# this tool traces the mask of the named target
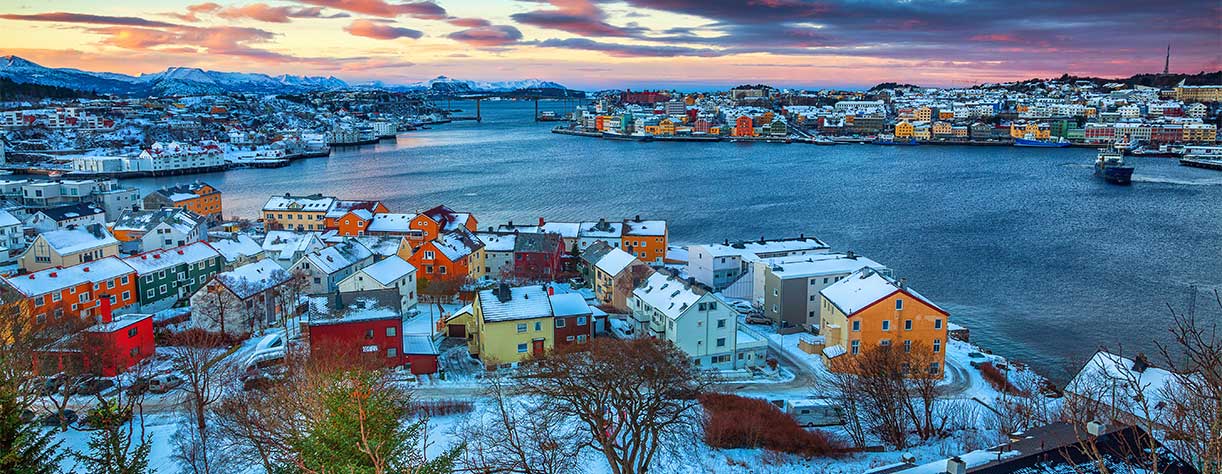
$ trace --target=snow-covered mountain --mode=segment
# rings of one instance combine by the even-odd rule
[[[0,75],[16,82],[58,86],[81,90],[124,95],[199,95],[229,93],[293,93],[309,91],[343,89],[351,87],[347,82],[334,77],[283,75],[271,76],[266,74],[213,71],[186,67],[171,67],[162,72],[132,76],[114,73],[85,71],[68,68],[48,68],[16,56],[0,57]],[[455,79],[443,76],[431,80],[403,85],[378,82],[363,83],[355,87],[374,88],[402,91],[423,91],[440,94],[499,93],[541,89],[568,91],[566,87],[558,83],[534,79],[516,81],[486,82]]]

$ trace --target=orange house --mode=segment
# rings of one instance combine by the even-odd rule
[[[415,246],[406,236],[402,241],[397,254],[417,269],[419,290],[423,289],[431,280],[462,281],[469,277],[475,278],[482,267],[483,243],[471,232],[464,228],[460,228]]]
[[[193,183],[164,188],[154,191],[143,199],[144,209],[151,210],[173,207],[186,209],[212,222],[217,222],[221,220],[223,211],[222,202],[222,193],[215,188],[205,183],[197,181]]]
[[[624,220],[621,241],[621,248],[643,262],[661,264],[665,259],[668,241],[668,228],[665,220],[642,220],[638,215],[632,219]]]
[[[366,209],[356,209],[349,211],[339,218],[335,220],[337,225],[336,228],[338,235],[345,236],[357,236],[364,235],[368,226],[374,215],[372,212]]]
[[[92,323],[92,318],[98,314],[99,295],[109,295],[112,309],[117,310],[138,304],[135,270],[116,256],[101,259],[64,268],[51,268],[28,274],[4,278],[4,284],[16,292],[15,299],[23,315],[32,318],[36,325],[59,324],[76,325],[83,320]]]
[[[835,362],[840,358],[853,358],[881,346],[888,346],[909,353],[913,351],[927,351],[921,357],[928,362],[928,366],[908,368],[914,373],[926,373],[932,376],[940,376],[944,369],[945,352],[948,335],[949,313],[915,291],[909,288],[905,280],[896,280],[870,268],[864,268],[821,290],[820,331],[827,338],[823,355],[832,371],[844,366]]]
[[[748,116],[741,116],[736,119],[732,135],[735,136],[755,136],[755,130],[753,120]]]
[[[340,228],[342,223],[342,219],[352,211],[363,210],[368,211],[369,215],[389,212],[389,210],[384,204],[379,201],[341,200],[336,200],[332,206],[324,215],[323,223],[324,229],[340,231],[340,235],[352,236],[361,235],[356,233],[344,234]],[[355,222],[350,221],[349,227],[355,229]],[[370,217],[365,219],[367,224]]]
[[[462,213],[456,212],[443,205],[418,213],[409,224],[410,233],[406,236],[408,240],[417,245],[421,243],[433,240],[443,233],[450,232],[462,227],[469,231],[476,232],[478,223],[470,213]]]

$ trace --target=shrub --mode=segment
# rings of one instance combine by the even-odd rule
[[[725,394],[707,394],[701,398],[706,413],[705,432],[705,443],[716,448],[763,448],[767,450],[798,455],[806,458],[835,455],[843,452],[843,445],[825,432],[805,430],[795,420],[766,401]]]
[[[1020,390],[1008,381],[1007,375],[990,362],[978,364],[977,368],[981,373],[983,378],[993,386],[996,390],[1011,394],[1021,394]]]
[[[463,414],[473,411],[473,403],[468,401],[450,400],[438,400],[434,401],[423,401],[413,403],[408,412],[414,416],[443,416],[455,414]]]

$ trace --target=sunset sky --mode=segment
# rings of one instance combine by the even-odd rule
[[[354,83],[373,79],[402,84],[442,75],[475,80],[548,79],[579,89],[662,87],[697,88],[761,82],[781,86],[832,87],[867,86],[888,80],[946,87],[1070,73],[1111,77],[1161,71],[1165,47],[1171,43],[1173,73],[1222,69],[1222,1],[1096,1],[962,1],[634,0],[438,0],[434,1],[334,0],[216,2],[56,0],[51,1],[5,0],[0,3],[0,54],[20,56],[47,66],[135,74],[156,72],[175,65],[227,71],[332,75]]]

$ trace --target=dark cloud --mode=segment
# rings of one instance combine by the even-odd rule
[[[491,26],[491,22],[487,20],[479,18],[451,18],[446,21],[453,25],[468,28]]]
[[[549,0],[552,9],[532,11],[510,15],[512,19],[518,23],[548,29],[553,29],[585,36],[608,37],[636,37],[648,30],[633,26],[622,27],[611,25],[605,21],[606,14],[602,9],[589,0]]]
[[[423,32],[413,29],[394,26],[385,21],[359,19],[354,21],[344,28],[344,30],[355,36],[359,36],[377,39],[390,40],[401,38],[408,38],[417,39],[423,36]]]
[[[0,15],[1,19],[30,21],[83,24],[112,25],[150,27],[163,27],[176,26],[169,23],[134,17],[121,17],[61,12],[22,15],[18,14],[6,14]]]
[[[522,34],[517,28],[507,25],[493,25],[480,27],[470,28],[451,33],[448,37],[453,40],[477,46],[485,47],[502,46],[515,43],[522,39]]]
[[[400,16],[408,16],[423,19],[443,19],[447,18],[446,10],[432,1],[415,1],[403,3],[392,3],[382,0],[297,0],[301,3],[323,7],[365,15],[389,18]]]

